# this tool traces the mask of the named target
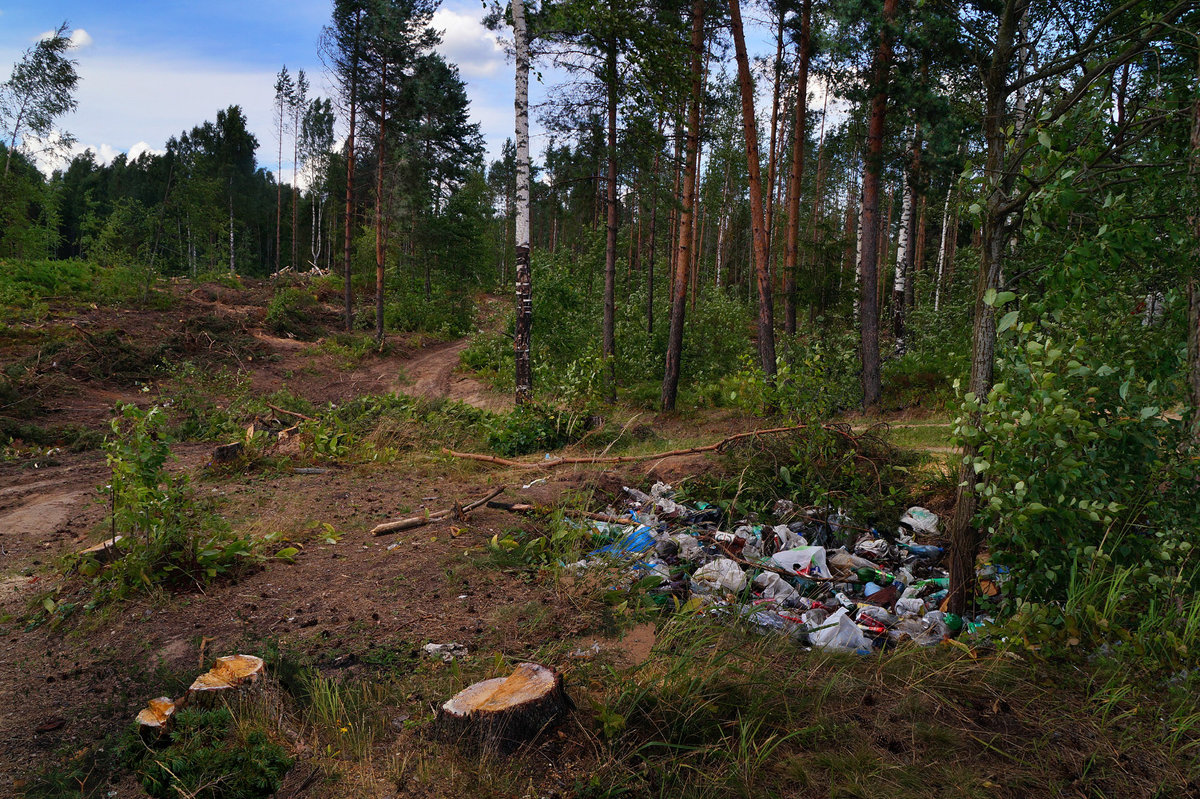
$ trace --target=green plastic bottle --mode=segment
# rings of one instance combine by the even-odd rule
[[[960,632],[963,628],[963,619],[957,614],[947,612],[943,614],[942,619],[948,628],[953,632]]]

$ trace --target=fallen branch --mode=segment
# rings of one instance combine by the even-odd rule
[[[314,418],[297,412],[278,407],[269,403],[264,403],[268,408],[276,412],[285,414],[307,421],[316,421]]]
[[[517,503],[493,502],[489,501],[486,505],[490,508],[504,510],[515,513],[530,513],[547,517],[557,511],[561,511],[563,515],[605,522],[620,524],[632,524],[632,519],[625,517],[620,517],[607,514],[571,509]]]
[[[717,443],[645,455],[569,457],[562,457],[531,462],[512,460],[484,454],[458,452],[444,447],[442,452],[453,457],[479,461],[508,467],[529,469],[548,468],[571,464],[615,464],[637,462],[720,450],[729,444],[742,439],[796,431],[816,427],[837,433],[857,442],[856,437],[845,430],[844,426],[830,425],[801,425],[751,431],[728,436]]]
[[[433,513],[381,524],[372,529],[371,534],[377,536],[418,527],[456,515],[460,515],[475,509],[497,496],[504,491],[505,486],[499,486],[486,496],[465,506],[457,506],[453,508]]]

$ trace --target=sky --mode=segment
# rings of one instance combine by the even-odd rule
[[[60,120],[60,127],[76,136],[76,151],[91,147],[103,163],[124,152],[133,157],[146,150],[161,151],[169,138],[215,117],[218,110],[240,104],[260,145],[257,155],[259,165],[277,172],[277,136],[273,120],[274,78],[284,63],[293,74],[302,67],[310,79],[310,96],[333,96],[335,88],[321,63],[317,46],[331,8],[330,0],[174,0],[166,3],[135,0],[0,0],[0,80],[6,79],[12,65],[37,38],[67,21],[77,45],[72,51],[81,80],[77,94],[78,111]],[[482,27],[483,6],[480,0],[445,0],[434,16],[434,27],[443,32],[442,55],[458,67],[467,87],[472,119],[480,124],[490,159],[496,158],[513,129],[513,69],[497,36]],[[532,148],[537,157],[547,141],[534,122]],[[531,101],[536,103],[546,95],[546,86],[531,82]],[[293,175],[285,152],[282,178],[290,182]],[[554,73],[542,70],[549,82]]]

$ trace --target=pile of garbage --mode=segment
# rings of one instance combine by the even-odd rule
[[[942,609],[948,590],[948,572],[941,566],[945,549],[927,541],[938,539],[938,516],[925,508],[910,507],[893,533],[861,526],[839,511],[800,510],[789,500],[779,500],[773,509],[774,525],[755,524],[749,519],[733,524],[732,532],[720,529],[722,510],[699,503],[692,507],[676,501],[673,487],[657,482],[649,494],[625,486],[625,509],[609,509],[619,521],[589,521],[597,534],[609,542],[572,566],[585,570],[604,560],[617,560],[627,566],[631,578],[643,585],[652,584],[651,597],[661,605],[695,603],[718,615],[737,615],[816,647],[866,653],[905,641],[930,646],[991,621],[985,614],[967,620]],[[990,572],[983,576],[994,586],[1003,577]]]

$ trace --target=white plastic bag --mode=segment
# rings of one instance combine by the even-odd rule
[[[938,518],[936,514],[921,506],[915,506],[908,509],[900,521],[902,525],[907,525],[916,533],[921,533],[932,536],[937,534]]]
[[[765,572],[758,575],[754,580],[754,585],[760,592],[763,598],[782,602],[799,599],[799,594],[793,586],[788,583],[778,574],[771,572]]]
[[[778,549],[783,550],[795,549],[808,546],[809,542],[802,536],[794,532],[787,525],[777,525],[772,528],[778,545]]]
[[[719,590],[724,590],[735,594],[740,592],[746,587],[746,577],[741,567],[737,562],[727,558],[719,558],[703,566],[694,573],[692,579],[702,593],[713,593]]]
[[[807,546],[775,553],[772,557],[772,561],[780,568],[793,573],[801,572],[810,569],[813,574],[824,577],[831,576],[826,561],[826,553],[824,547],[812,546]]]
[[[862,650],[870,650],[871,645],[863,633],[852,620],[845,609],[839,609],[825,620],[819,628],[810,632],[809,639],[813,646],[823,648],[855,652]]]

